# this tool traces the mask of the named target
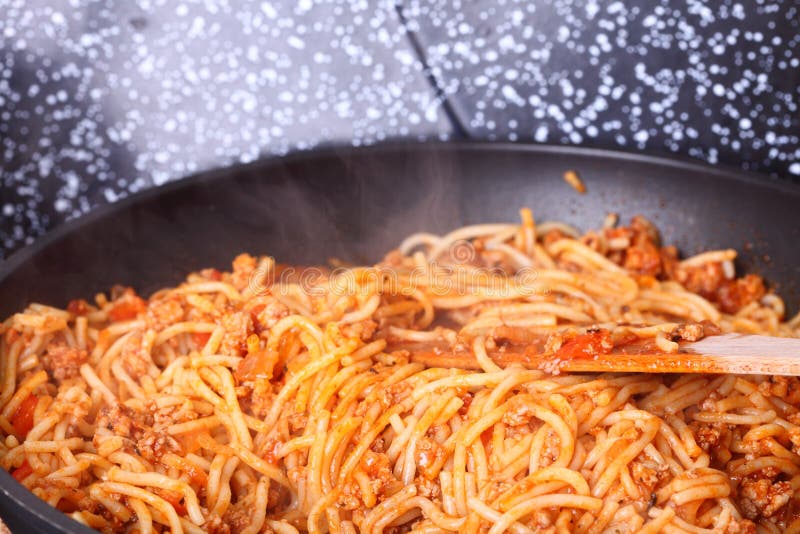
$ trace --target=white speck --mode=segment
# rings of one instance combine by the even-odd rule
[[[501,50],[505,52],[509,51],[513,49],[515,45],[515,41],[513,36],[509,34],[505,34],[498,42],[498,44]]]
[[[340,117],[344,118],[350,115],[350,103],[347,101],[339,101],[334,107],[335,111]]]
[[[263,2],[261,5],[261,9],[264,14],[270,19],[274,19],[278,16],[277,12],[273,6],[268,2]]]
[[[644,130],[640,130],[633,135],[633,139],[639,143],[644,143],[648,140],[649,136],[648,132]]]
[[[790,173],[798,175],[800,175],[800,162],[795,162],[790,165],[788,169]]]
[[[586,14],[588,19],[593,19],[596,14],[601,10],[597,2],[592,0],[592,1],[588,2],[585,8]]]
[[[144,76],[146,76],[152,73],[154,69],[154,58],[151,56],[147,56],[139,65],[138,69],[140,73]]]
[[[752,124],[751,120],[747,118],[741,118],[739,122],[739,127],[743,130],[748,130],[751,128]]]
[[[3,210],[3,215],[9,217],[13,215],[14,211],[14,206],[8,203],[4,205]]]
[[[716,96],[720,97],[724,96],[725,92],[725,88],[720,84],[715,84],[713,87],[713,92]]]
[[[190,29],[188,30],[187,35],[192,38],[200,36],[203,32],[205,25],[205,20],[201,17],[196,17],[193,21]]]
[[[642,23],[645,27],[650,27],[654,26],[657,22],[657,20],[658,20],[656,16],[651,14],[651,15],[646,16]]]
[[[545,125],[540,125],[537,129],[534,135],[535,140],[540,143],[547,141],[548,135],[548,127]]]
[[[153,183],[157,186],[162,185],[169,180],[169,174],[163,171],[155,171],[152,173]]]
[[[303,40],[296,36],[291,36],[287,39],[287,43],[292,47],[296,49],[301,50],[305,48],[305,43]]]
[[[60,26],[66,24],[66,20],[62,13],[60,12],[54,12],[51,16],[51,21],[55,24]]]
[[[505,98],[510,101],[520,106],[524,106],[525,102],[523,98],[518,93],[515,88],[509,85],[504,85],[502,89],[502,93]]]
[[[395,54],[395,58],[403,64],[409,66],[414,63],[414,57],[410,51],[404,50],[398,50]]]
[[[70,207],[70,203],[67,199],[63,198],[59,198],[54,202],[54,206],[57,211],[62,213],[67,211]]]
[[[242,108],[245,112],[250,113],[256,110],[257,106],[257,102],[256,98],[249,94],[243,98]]]

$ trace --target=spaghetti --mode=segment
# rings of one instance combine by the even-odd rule
[[[75,299],[63,310],[34,303],[0,325],[2,376],[0,394],[0,464],[34,494],[80,522],[101,531],[158,532],[490,532],[800,532],[800,381],[786,377],[615,374],[611,357],[607,374],[564,374],[555,369],[501,368],[487,354],[509,345],[524,345],[565,358],[607,354],[614,346],[651,344],[665,351],[718,330],[796,336],[800,320],[784,320],[784,304],[754,275],[736,278],[731,250],[707,252],[681,261],[672,247],[661,247],[656,229],[641,217],[622,227],[610,216],[602,228],[582,235],[562,223],[537,223],[526,208],[520,224],[476,225],[444,235],[418,234],[407,239],[378,265],[299,272],[267,258],[237,257],[230,273],[207,269],[190,275],[179,287],[160,290],[146,300],[119,286],[89,302]],[[413,345],[443,344],[473,351],[481,371],[429,368],[413,362]]]

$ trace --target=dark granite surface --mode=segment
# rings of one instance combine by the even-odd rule
[[[206,169],[328,143],[364,144],[403,137],[418,139],[462,138],[566,143],[681,155],[755,170],[787,180],[800,181],[800,8],[797,1],[690,2],[451,1],[403,0],[402,4],[381,1],[189,2],[166,0],[0,0],[0,255],[15,250],[67,218],[78,216],[99,204]]]

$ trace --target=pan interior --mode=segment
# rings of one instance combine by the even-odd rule
[[[418,231],[443,232],[469,223],[517,221],[519,207],[532,207],[537,220],[555,219],[586,229],[599,226],[607,212],[618,212],[623,221],[636,214],[644,214],[660,228],[666,243],[675,243],[685,255],[712,248],[732,247],[740,251],[740,267],[764,275],[794,309],[800,252],[795,245],[800,233],[799,193],[795,190],[743,179],[739,175],[696,165],[598,151],[542,147],[434,144],[333,150],[268,161],[191,178],[166,190],[151,192],[61,229],[47,242],[12,259],[0,274],[0,313],[6,316],[34,300],[62,306],[72,297],[89,297],[118,283],[133,286],[145,294],[181,280],[189,271],[206,266],[226,268],[238,253],[269,254],[286,263],[319,264],[333,257],[352,262],[374,262],[407,235]],[[578,194],[560,178],[566,169],[577,169],[589,188],[587,194]]]
[[[537,220],[559,220],[586,229],[599,226],[608,212],[617,212],[624,222],[637,213],[645,215],[661,229],[665,243],[675,243],[685,255],[713,248],[735,248],[741,252],[739,268],[764,275],[785,299],[790,312],[796,310],[800,248],[796,247],[800,231],[800,193],[795,189],[697,165],[602,151],[544,147],[435,144],[325,150],[201,175],[101,210],[67,225],[0,266],[0,315],[7,317],[33,300],[63,307],[71,298],[88,298],[118,283],[132,286],[144,294],[182,280],[188,272],[203,267],[229,268],[231,259],[241,252],[272,255],[282,262],[305,265],[323,263],[333,256],[351,262],[374,262],[407,235],[419,231],[441,233],[469,223],[517,221],[519,207],[532,207]],[[12,483],[8,473],[0,473],[0,511],[12,526],[46,532],[85,532],[83,528]],[[580,196],[561,179],[566,169],[578,170],[589,190]]]

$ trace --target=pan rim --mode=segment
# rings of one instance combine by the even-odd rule
[[[198,172],[175,180],[166,184],[135,193],[115,202],[98,206],[77,218],[68,220],[37,238],[32,244],[22,247],[0,262],[0,284],[20,266],[53,243],[86,225],[104,218],[135,204],[200,183],[220,180],[233,173],[258,169],[268,169],[279,165],[343,154],[379,154],[383,152],[403,152],[414,151],[425,152],[446,151],[517,152],[529,154],[564,155],[604,158],[611,160],[663,166],[695,173],[704,173],[715,177],[773,190],[800,197],[800,185],[782,181],[764,174],[720,165],[715,165],[679,157],[668,157],[633,151],[575,146],[526,143],[471,141],[392,141],[373,145],[359,146],[334,144],[301,151],[294,151],[284,155],[266,156],[249,163],[239,163]]]
[[[218,181],[240,171],[269,170],[282,165],[334,156],[364,156],[386,153],[476,152],[557,155],[599,158],[620,162],[634,162],[652,166],[660,166],[733,181],[790,195],[800,199],[800,185],[787,182],[758,173],[724,166],[715,166],[687,158],[667,157],[640,152],[599,148],[525,143],[470,141],[437,141],[393,141],[364,146],[333,144],[281,155],[268,155],[249,163],[239,163],[198,172],[165,184],[126,197],[116,202],[96,207],[88,213],[67,221],[0,261],[0,284],[25,263],[52,245],[85,227],[137,204],[146,202],[164,194],[192,187],[196,184]],[[12,503],[59,532],[94,532],[92,530],[42,501],[18,482],[5,470],[0,469],[0,492]]]

